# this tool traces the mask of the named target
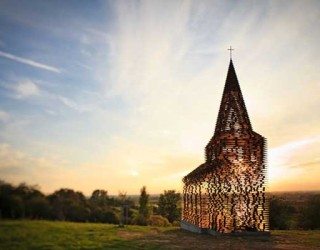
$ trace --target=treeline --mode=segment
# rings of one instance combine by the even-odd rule
[[[307,199],[302,202],[302,204],[297,204],[291,200],[291,201],[282,196],[273,196],[269,199],[270,203],[270,228],[273,229],[285,230],[298,229],[312,230],[316,229],[320,229],[320,194],[310,194]]]
[[[58,190],[51,194],[47,195],[43,194],[37,186],[31,186],[24,183],[15,186],[0,180],[0,218],[13,219],[41,219],[67,221],[82,222],[97,222],[118,224],[118,223],[161,226],[178,225],[180,220],[181,210],[180,203],[181,199],[181,195],[173,190],[169,190],[160,195],[158,203],[150,205],[149,198],[145,186],[141,190],[141,194],[139,200],[139,204],[137,204],[129,197],[124,192],[115,197],[109,196],[106,190],[98,190],[93,191],[90,197],[85,197],[82,192],[64,188]]]
[[[145,186],[141,188],[138,202],[122,192],[117,196],[109,196],[107,191],[98,189],[92,192],[91,197],[86,197],[81,192],[63,188],[48,195],[43,194],[36,186],[31,186],[24,183],[17,186],[12,185],[0,180],[0,218],[13,219],[42,219],[81,222],[97,222],[118,224],[118,223],[161,226],[178,225],[181,217],[181,195],[173,190],[167,190],[155,199],[151,199]],[[270,199],[270,228],[283,230],[294,229],[320,229],[320,193],[316,194],[309,194],[301,199],[298,194],[273,195]]]

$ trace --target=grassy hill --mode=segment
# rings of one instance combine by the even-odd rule
[[[270,238],[258,237],[232,237],[228,236],[218,237],[207,235],[199,235],[183,231],[176,227],[163,228],[146,226],[128,226],[119,229],[116,225],[106,224],[80,223],[19,220],[21,221],[0,221],[0,249],[106,249],[231,249],[268,249],[272,248],[283,249],[316,249],[320,248],[320,231],[272,231]]]

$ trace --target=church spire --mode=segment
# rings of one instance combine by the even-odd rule
[[[226,92],[235,91],[239,91],[241,92],[239,84],[236,73],[234,67],[232,59],[230,59],[230,61],[227,76],[224,91],[224,95]]]
[[[222,98],[219,112],[216,125],[215,134],[220,132],[224,132],[233,130],[238,131],[247,129],[252,130],[251,125],[247,111],[245,105],[236,73],[233,62],[231,58],[230,61],[226,80]]]

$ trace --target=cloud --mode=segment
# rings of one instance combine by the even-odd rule
[[[6,111],[0,110],[0,121],[3,122],[7,122],[10,118],[10,116]]]
[[[22,98],[26,98],[31,96],[35,96],[40,94],[40,90],[36,83],[32,81],[27,79],[28,80],[22,80],[12,86],[9,87],[14,90],[16,95],[15,94],[15,98],[19,98],[18,99]]]
[[[275,191],[275,188],[279,189],[281,185],[279,185],[283,182],[287,183],[285,188],[288,188],[290,183],[290,189],[295,190],[302,189],[306,188],[300,188],[303,182],[293,185],[293,179],[307,178],[306,176],[312,173],[313,174],[309,176],[313,176],[315,177],[320,175],[320,171],[318,167],[320,162],[318,157],[320,153],[320,135],[315,135],[317,136],[308,137],[293,141],[285,144],[278,147],[273,148],[269,151],[268,164],[268,172],[270,183],[271,188]]]
[[[59,100],[66,106],[72,109],[79,110],[77,111],[81,110],[77,104],[73,101],[68,98],[67,98],[63,96],[58,95],[56,96],[58,100]]]
[[[81,113],[84,112],[90,111],[90,108],[84,105],[78,103],[72,100],[71,99],[64,96],[58,95],[51,95],[54,97],[67,107]]]
[[[313,136],[290,142],[275,148],[272,148],[269,153],[269,156],[270,164],[277,166],[281,166],[288,165],[292,159],[293,158],[298,158],[294,160],[298,160],[302,158],[300,157],[302,156],[297,154],[301,153],[305,154],[312,149],[318,151],[318,144],[320,144],[320,137],[319,135],[317,136]],[[306,162],[302,164],[303,165],[309,161]],[[301,160],[300,161],[297,162],[301,162]]]
[[[49,105],[49,99],[52,103],[54,108],[58,102],[62,104],[66,107],[80,113],[94,110],[98,107],[98,103],[101,102],[101,98],[99,99],[97,94],[91,104],[86,101],[84,102],[77,102],[70,98],[66,96],[55,93],[51,90],[46,89],[44,85],[40,90],[39,84],[40,86],[41,81],[36,81],[28,79],[22,79],[13,84],[5,83],[2,84],[3,87],[14,92],[14,93],[10,95],[12,98],[19,99],[23,99],[32,97],[37,96],[42,97],[37,100],[42,104]],[[50,114],[55,114],[54,110],[50,110],[50,112],[47,112],[48,110],[46,106],[45,109],[46,112]],[[84,91],[83,93],[87,95],[91,94]]]
[[[0,51],[0,57],[3,57],[20,63],[28,65],[33,67],[42,69],[53,72],[57,73],[61,73],[61,70],[55,67],[37,62],[29,59],[13,55],[14,54],[5,53],[7,52]]]
[[[320,165],[320,161],[319,158],[313,161],[303,162],[296,163],[288,166],[288,167],[293,168],[298,167],[296,168],[300,168],[303,167],[301,168],[318,167]]]

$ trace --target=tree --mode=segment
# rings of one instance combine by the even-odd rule
[[[3,181],[0,181],[0,205],[1,217],[6,218],[12,218],[13,213],[12,210],[13,209],[12,202],[12,197],[14,193],[14,189],[15,189],[12,185],[7,183]]]
[[[168,219],[171,224],[173,221],[180,220],[181,213],[181,209],[179,205],[179,204],[181,200],[181,195],[174,190],[166,190],[163,192],[165,193],[160,195],[158,205],[158,213]]]
[[[171,224],[173,221],[180,220],[181,210],[180,206],[179,205],[181,199],[181,195],[174,190],[165,190],[163,194],[160,194],[158,205],[158,210],[159,214],[168,219]]]
[[[147,221],[150,215],[149,210],[149,196],[146,191],[146,187],[144,186],[143,186],[140,191],[139,204],[139,214],[137,219],[137,223],[141,225],[147,225]]]
[[[51,216],[51,208],[49,203],[45,196],[36,196],[29,199],[25,202],[26,206],[26,215],[31,219],[49,219]]]
[[[46,199],[45,195],[38,190],[38,186],[32,186],[22,183],[16,187],[6,183],[0,180],[0,215],[5,218],[25,218],[23,217],[32,218],[48,218],[48,213],[49,205]]]
[[[109,201],[108,192],[106,190],[102,190],[96,189],[98,190],[94,190],[90,198],[90,202],[98,206],[107,206]]]
[[[91,209],[90,217],[90,221],[95,222],[111,223],[115,224],[118,223],[119,219],[115,211],[114,210],[114,205],[115,201],[113,198],[109,198],[107,190],[102,190],[96,189],[98,190],[94,190],[90,198],[89,197],[90,211]]]
[[[12,195],[9,200],[10,208],[10,217],[15,219],[20,218],[24,218],[25,216],[25,206],[22,198],[18,195]]]
[[[299,219],[299,226],[304,229],[309,229],[313,230],[316,229],[320,229],[320,196],[319,194],[317,195],[313,195],[302,209]]]
[[[49,196],[49,200],[51,204],[53,213],[54,219],[62,220],[77,221],[87,221],[89,218],[90,210],[85,197],[81,192],[76,192],[71,189],[60,189]]]
[[[293,216],[293,215],[295,211],[294,207],[289,204],[284,200],[276,197],[272,197],[270,200],[270,229],[278,229],[283,230],[290,229]]]

